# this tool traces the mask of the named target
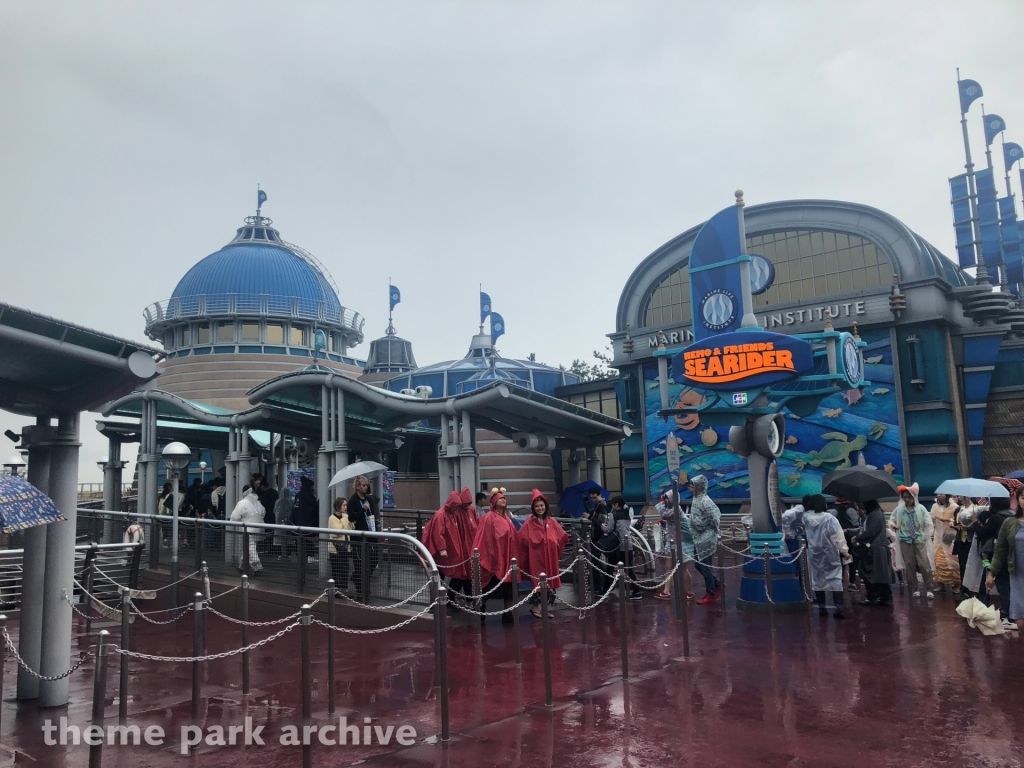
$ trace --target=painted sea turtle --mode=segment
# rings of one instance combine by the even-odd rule
[[[835,436],[842,439],[835,439],[825,444],[821,451],[811,451],[807,454],[813,458],[809,461],[799,459],[794,462],[797,468],[803,470],[808,464],[815,467],[819,467],[823,464],[838,464],[836,468],[841,469],[851,467],[850,454],[866,447],[868,441],[866,436],[858,435],[851,441],[844,435],[840,433],[828,433],[828,437]]]

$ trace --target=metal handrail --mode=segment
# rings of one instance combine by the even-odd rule
[[[305,320],[340,325],[361,335],[366,319],[356,311],[340,306],[336,309],[326,302],[296,297],[275,296],[267,294],[248,294],[224,293],[220,294],[200,294],[173,298],[153,303],[143,310],[147,330],[154,326],[168,321],[195,318],[243,315]]]
[[[291,526],[262,523],[250,523],[210,518],[194,518],[178,516],[178,524],[196,524],[213,527],[232,528],[234,533],[269,531],[289,532],[297,535],[306,534],[315,534],[329,536],[343,535],[350,540],[368,539],[375,543],[385,538],[407,543],[418,554],[430,573],[438,571],[436,563],[426,547],[417,539],[407,534],[387,531],[372,532],[347,529],[343,530],[317,527]],[[130,518],[141,521],[155,521],[171,523],[174,517],[165,515],[153,515],[105,510],[81,509],[83,513],[109,515],[115,517]]]

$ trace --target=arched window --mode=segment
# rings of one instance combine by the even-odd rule
[[[776,277],[772,286],[763,294],[754,297],[755,307],[808,300],[863,289],[887,285],[892,281],[893,267],[886,255],[872,243],[858,236],[834,231],[788,230],[758,234],[747,238],[747,253],[765,255],[776,267]],[[688,322],[691,316],[690,291],[687,267],[683,266],[666,276],[654,289],[644,314],[644,327],[654,327]]]

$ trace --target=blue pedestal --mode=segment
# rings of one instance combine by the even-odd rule
[[[737,609],[758,612],[769,612],[771,605],[768,600],[763,551],[766,543],[773,557],[784,555],[786,560],[792,556],[785,549],[782,534],[751,534],[751,552],[759,554],[745,557],[742,573],[740,596],[737,602]],[[774,607],[776,612],[786,613],[804,611],[807,607],[799,576],[800,562],[783,562],[773,559],[771,565]]]

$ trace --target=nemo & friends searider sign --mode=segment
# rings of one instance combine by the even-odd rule
[[[813,351],[810,343],[794,337],[762,331],[740,331],[711,336],[686,348],[674,357],[672,363],[674,377],[682,383],[697,388],[728,390],[749,389],[787,381],[810,371],[813,367]]]

